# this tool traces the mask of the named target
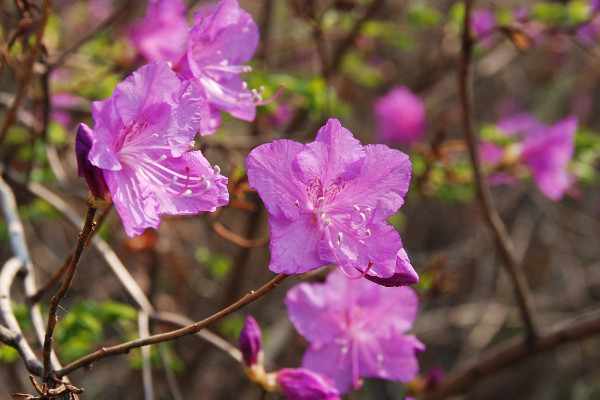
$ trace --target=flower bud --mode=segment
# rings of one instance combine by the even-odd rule
[[[76,136],[76,155],[78,167],[78,176],[84,177],[92,195],[96,199],[90,199],[91,203],[95,201],[97,206],[103,206],[102,202],[110,204],[110,194],[101,169],[91,164],[88,157],[92,144],[93,131],[86,125],[81,123],[78,128]]]
[[[291,369],[293,368],[284,368],[277,372],[276,380],[283,394],[290,400],[340,400],[339,393],[331,379],[322,374],[303,368]]]
[[[238,341],[239,343],[239,347],[242,353],[244,365],[248,367],[258,364],[262,364],[262,333],[256,321],[252,316],[248,316],[240,334]]]

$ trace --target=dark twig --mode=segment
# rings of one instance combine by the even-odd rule
[[[279,285],[288,275],[280,274],[259,289],[249,293],[235,303],[205,319],[181,329],[161,334],[156,334],[144,339],[140,339],[131,341],[110,347],[104,347],[74,362],[55,372],[56,377],[61,377],[83,367],[89,366],[94,362],[98,361],[106,357],[121,354],[126,354],[132,349],[152,344],[173,340],[183,336],[195,333],[210,326],[221,319],[265,295]]]
[[[517,362],[532,356],[552,350],[565,343],[578,341],[594,335],[600,334],[600,312],[595,312],[584,318],[578,317],[562,327],[546,334],[538,336],[533,344],[526,338],[520,338],[493,351],[483,358],[451,375],[432,391],[426,395],[426,400],[439,400],[463,391],[474,383],[486,377],[513,365]]]
[[[64,280],[62,285],[57,292],[51,299],[48,314],[48,321],[43,348],[44,376],[51,371],[50,354],[51,356],[54,331],[57,321],[57,311],[61,300],[63,299],[71,285],[84,248],[94,228],[94,217],[97,209],[89,207],[83,229],[78,238],[77,246],[72,258]]]
[[[52,0],[46,0],[44,2],[37,32],[36,33],[35,42],[30,52],[29,56],[26,60],[26,64],[22,68],[22,76],[19,80],[19,85],[17,94],[10,108],[7,113],[2,126],[0,129],[0,144],[4,139],[6,134],[16,119],[18,109],[22,100],[25,95],[33,74],[34,65],[41,51],[43,36],[50,12],[52,3]]]
[[[49,67],[50,71],[63,64],[68,55],[76,51],[82,46],[97,36],[101,32],[122,16],[129,7],[133,0],[127,0],[122,3],[120,7],[114,10],[115,11],[99,25],[86,34],[79,38],[79,39],[50,62]]]
[[[506,270],[512,283],[523,320],[528,330],[528,341],[533,341],[537,333],[532,314],[532,300],[525,276],[519,267],[515,252],[515,247],[497,211],[494,206],[490,190],[481,168],[478,153],[475,124],[473,117],[473,97],[470,82],[470,69],[473,41],[470,30],[471,0],[465,0],[465,13],[462,37],[462,46],[459,59],[458,78],[458,90],[462,113],[462,124],[477,187],[477,194],[487,222],[494,235]]]

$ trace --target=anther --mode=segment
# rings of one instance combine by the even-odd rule
[[[211,185],[210,181],[206,181],[205,188],[204,186],[204,191],[208,191],[209,190]]]
[[[157,138],[160,136],[156,133],[155,133],[151,135],[153,136],[151,137]]]
[[[369,237],[371,236],[371,233],[370,229],[366,229],[366,236]]]
[[[342,244],[343,240],[343,234],[344,233],[340,232],[338,234],[338,241],[340,245]]]
[[[193,192],[189,189],[188,189],[186,190],[182,193],[183,198],[184,197],[187,197],[191,195],[192,193]]]
[[[161,155],[157,161],[157,162],[161,162],[165,160],[167,157],[166,155]]]
[[[319,197],[317,200],[318,203],[323,203],[325,201],[325,197]]]
[[[366,218],[365,214],[361,212],[359,215],[360,215],[361,221],[364,224],[366,222]]]
[[[221,50],[217,50],[216,53],[217,55],[221,55],[222,53],[222,51]]]
[[[297,206],[299,206],[299,200],[295,200],[294,204]]]
[[[216,175],[220,174],[221,170],[219,166],[217,165],[215,165],[213,169],[214,170],[214,174]]]
[[[365,209],[366,212],[370,212],[373,210],[369,207]]]
[[[331,222],[331,220],[327,218],[325,219],[324,220],[324,226],[327,227]]]
[[[354,204],[353,209],[358,212],[359,210],[360,212],[360,209],[358,205],[355,205]]]

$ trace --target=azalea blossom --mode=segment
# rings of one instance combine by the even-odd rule
[[[519,112],[512,116],[501,119],[497,124],[500,133],[508,139],[508,144],[501,146],[489,141],[482,141],[479,146],[481,157],[484,163],[497,169],[490,176],[491,184],[515,183],[517,178],[522,177],[524,169],[529,172],[539,190],[552,200],[559,201],[575,181],[575,176],[568,171],[567,167],[574,155],[574,140],[579,121],[574,117],[569,117],[550,126],[546,125],[530,114],[525,112]]]
[[[162,214],[181,215],[213,210],[228,203],[227,179],[220,174],[218,167],[212,168],[200,151],[189,151],[200,124],[199,105],[202,101],[193,82],[180,80],[166,62],[156,61],[142,67],[116,86],[112,96],[105,100],[94,102],[92,114],[94,121],[93,130],[82,123],[79,131],[91,135],[92,143],[87,158],[92,165],[102,170],[102,174],[128,236],[140,235],[147,227],[159,227]]]
[[[379,140],[386,143],[393,143],[408,144],[417,142],[423,139],[425,128],[425,120],[426,116],[425,105],[421,99],[407,88],[398,86],[394,88],[387,94],[376,101],[374,105],[374,113],[376,118],[377,134]]]
[[[260,92],[248,89],[247,84],[241,79],[240,74],[251,71],[250,67],[244,64],[251,59],[257,48],[259,39],[259,30],[251,15],[239,7],[238,0],[222,0],[213,11],[209,9],[205,12],[195,13],[194,24],[189,33],[186,53],[177,62],[174,69],[185,77],[194,79],[202,94],[207,99],[208,108],[202,116],[201,135],[212,134],[220,124],[221,120],[220,110],[226,111],[236,118],[248,121],[254,121],[257,105],[262,101]]]
[[[241,353],[242,353],[243,363],[246,367],[251,367],[258,364],[262,364],[262,334],[257,322],[252,316],[248,316],[238,338],[238,342]]]
[[[186,49],[188,38],[188,23],[185,16],[186,12],[186,6],[182,0],[149,0],[147,12],[144,18],[133,25],[130,31],[130,36],[133,44],[141,55],[150,61],[157,60],[174,62],[179,58]]]
[[[375,377],[406,382],[415,378],[420,370],[416,356],[424,350],[424,345],[413,335],[405,335],[411,329],[418,310],[418,297],[412,289],[405,287],[386,288],[363,279],[355,280],[346,279],[343,273],[339,269],[333,271],[327,278],[325,283],[301,283],[288,291],[285,302],[289,316],[296,329],[310,344],[304,355],[302,362],[303,367],[328,375],[335,380],[335,385],[342,394],[347,393],[351,387],[360,388],[360,377]]]
[[[306,145],[286,139],[279,140],[259,146],[250,153],[246,161],[250,187],[257,190],[269,213],[271,261],[269,267],[274,272],[292,274],[305,272],[330,264],[338,264],[349,276],[357,270],[384,285],[414,284],[419,280],[405,253],[399,234],[386,220],[397,212],[409,187],[411,165],[407,155],[384,145],[363,145],[335,119],[331,119],[319,131],[315,141]]]

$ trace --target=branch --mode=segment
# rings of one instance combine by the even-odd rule
[[[280,274],[256,291],[252,291],[239,300],[235,303],[224,309],[201,321],[180,329],[166,333],[153,335],[147,338],[130,341],[111,347],[104,347],[66,366],[60,370],[55,371],[55,375],[59,378],[80,368],[89,366],[94,362],[98,361],[106,357],[116,355],[128,353],[131,349],[176,339],[183,336],[196,333],[210,326],[221,319],[263,296],[278,286],[289,275]]]
[[[217,221],[211,224],[214,231],[222,237],[236,244],[241,247],[247,248],[262,247],[266,246],[270,240],[269,238],[257,239],[247,239],[227,229],[224,225]]]
[[[144,400],[154,400],[154,395],[151,364],[150,360],[151,354],[151,350],[149,346],[141,347],[142,369],[142,377],[144,393]],[[149,323],[149,315],[143,311],[140,311],[138,315],[138,327],[140,338],[143,339],[150,336]]]
[[[24,265],[23,261],[18,258],[14,257],[6,262],[0,272],[0,313],[8,328],[2,327],[6,334],[10,333],[12,337],[10,342],[4,341],[3,342],[13,347],[18,351],[25,363],[27,369],[31,374],[39,376],[42,374],[42,366],[23,335],[19,324],[12,309],[10,290],[16,276]]]
[[[96,208],[89,207],[83,229],[79,235],[77,245],[62,285],[57,292],[51,299],[48,314],[48,321],[43,348],[44,376],[52,370],[50,358],[52,347],[54,330],[57,322],[57,311],[61,301],[63,299],[71,285],[81,257],[84,248],[94,229],[94,217],[96,212]]]
[[[483,173],[479,160],[476,135],[475,123],[473,119],[473,96],[470,82],[470,67],[473,42],[470,30],[471,0],[465,0],[465,12],[462,37],[462,46],[459,59],[458,78],[458,90],[462,113],[462,124],[477,187],[477,194],[487,222],[496,240],[504,266],[512,283],[523,320],[528,330],[528,341],[533,341],[537,333],[532,314],[533,304],[525,276],[519,267],[514,246],[502,221],[494,205],[489,187]]]
[[[552,350],[563,344],[580,340],[591,336],[600,334],[600,312],[595,312],[583,318],[579,317],[571,321],[564,326],[544,335],[538,336],[533,344],[526,338],[519,338],[490,353],[474,363],[449,376],[438,386],[426,395],[426,400],[439,400],[463,391],[474,383],[488,376],[498,372],[514,364],[514,363],[532,356]]]

